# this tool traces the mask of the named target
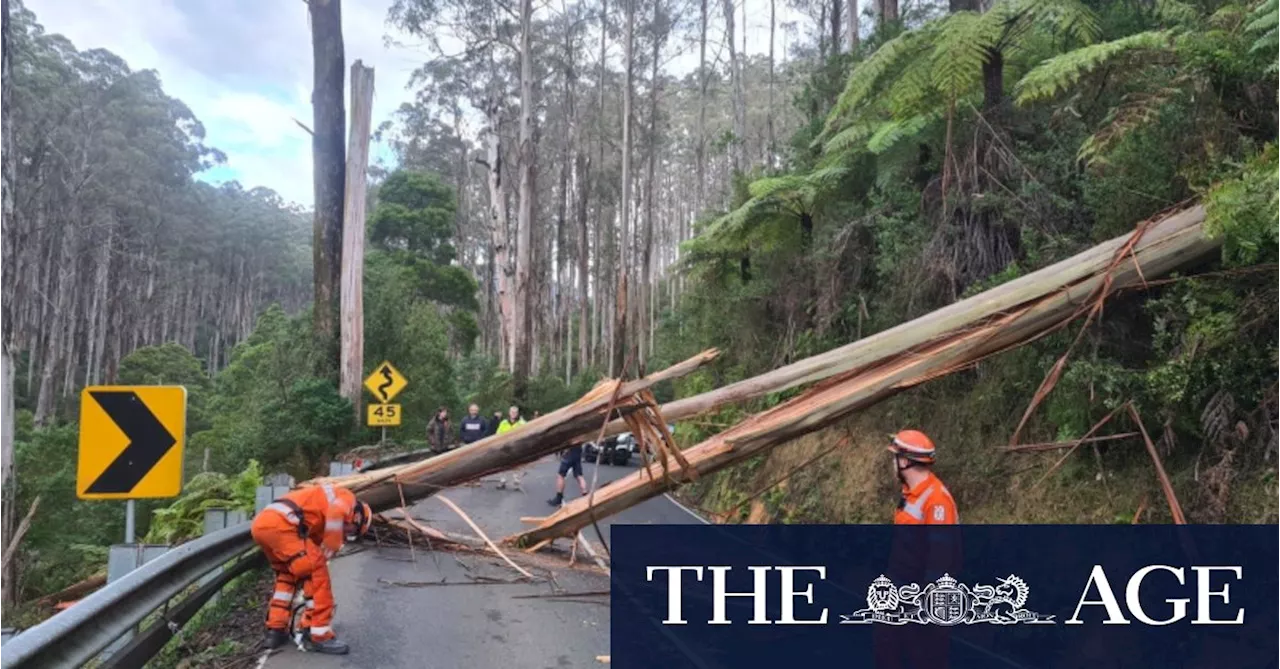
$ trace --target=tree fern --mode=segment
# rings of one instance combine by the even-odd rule
[[[1120,56],[1140,51],[1167,50],[1172,47],[1172,33],[1168,31],[1149,31],[1102,43],[1085,46],[1055,57],[1043,62],[1028,72],[1016,86],[1016,101],[1020,106],[1053,97],[1072,87],[1085,75],[1112,61]]]
[[[996,48],[1000,33],[981,15],[971,12],[957,12],[944,19],[933,46],[931,57],[931,82],[941,93],[948,104],[976,85],[981,79],[983,66],[989,57],[990,51]]]
[[[1251,16],[1251,20],[1246,27],[1247,31],[1258,36],[1251,48],[1251,52],[1265,51],[1275,54],[1280,36],[1277,29],[1280,24],[1280,0],[1265,0],[1254,9]],[[1273,73],[1277,71],[1277,61],[1273,59],[1267,71]]]

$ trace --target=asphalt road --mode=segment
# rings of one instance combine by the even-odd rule
[[[263,666],[272,669],[321,669],[329,667],[375,667],[389,669],[547,668],[602,667],[595,657],[609,654],[610,610],[606,596],[584,596],[568,601],[517,596],[609,590],[608,576],[598,569],[568,568],[564,556],[541,556],[530,570],[542,575],[549,568],[556,582],[522,584],[475,584],[476,576],[508,580],[518,575],[496,557],[485,554],[466,554],[397,548],[372,548],[336,559],[331,565],[337,607],[334,631],[353,648],[349,656],[326,656],[287,648],[270,655]],[[443,494],[462,508],[495,542],[522,529],[521,516],[545,516],[553,509],[545,501],[553,494],[557,460],[553,456],[526,467],[522,492],[496,489],[496,476],[477,487],[458,487]],[[684,524],[702,522],[697,516],[665,497],[656,498],[600,523],[607,541],[611,523],[652,524]],[[413,507],[413,515],[431,526],[450,532],[474,534],[460,518],[440,501],[429,497]],[[629,466],[600,465],[599,483],[618,478],[636,469]],[[593,530],[584,532],[598,552],[603,553]],[[570,500],[579,494],[572,479],[567,486]],[[593,464],[586,464],[586,477],[591,480]],[[441,582],[460,585],[420,585]]]

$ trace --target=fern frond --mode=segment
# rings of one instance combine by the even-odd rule
[[[865,140],[873,134],[878,123],[873,121],[863,121],[850,125],[842,130],[825,144],[822,149],[825,154],[833,157],[838,156],[843,157],[847,154],[859,152],[865,148]]]
[[[758,179],[749,184],[748,191],[753,199],[761,199],[779,194],[780,192],[794,190],[805,185],[803,177],[795,175],[782,176]]]
[[[1112,41],[1082,47],[1044,61],[1025,75],[1016,86],[1016,100],[1019,106],[1054,97],[1075,84],[1082,77],[1121,55],[1144,50],[1168,50],[1171,46],[1172,31],[1149,31],[1128,36]]]
[[[868,149],[874,154],[882,154],[901,141],[918,135],[923,129],[938,118],[937,114],[925,114],[918,116],[884,123],[868,141]]]
[[[1152,92],[1130,93],[1123,98],[1121,104],[1112,111],[1105,123],[1106,127],[1087,138],[1078,152],[1079,159],[1091,166],[1105,163],[1107,153],[1125,137],[1137,129],[1149,124],[1159,116],[1162,107],[1171,100],[1183,92],[1177,88],[1162,88]]]
[[[1065,34],[1082,44],[1092,44],[1102,36],[1102,25],[1096,13],[1080,0],[1056,0],[1049,3],[1045,14],[1040,17],[1041,22],[1060,34]]]
[[[888,90],[887,106],[891,117],[903,117],[917,114],[940,103],[938,92],[933,83],[933,58],[918,57],[911,60],[898,74],[893,86]]]
[[[850,170],[846,167],[842,166],[830,166],[828,167],[820,168],[806,175],[805,181],[815,193],[815,195],[835,187],[847,176]]]
[[[1266,0],[1260,4],[1253,10],[1250,21],[1246,26],[1246,31],[1259,36],[1251,47],[1251,52],[1264,51],[1275,53],[1280,34],[1277,29],[1280,24],[1280,0]],[[1277,70],[1277,62],[1273,62],[1268,71],[1273,72]]]
[[[852,111],[866,103],[876,89],[877,85],[888,72],[907,58],[917,53],[923,48],[927,48],[929,39],[935,32],[934,24],[927,24],[920,28],[905,32],[884,44],[865,60],[856,66],[850,74],[844,90],[837,99],[827,121],[821,139],[833,132],[840,121]]]
[[[1165,25],[1193,26],[1200,21],[1201,16],[1199,11],[1193,6],[1179,0],[1158,0],[1155,4],[1155,14]]]
[[[966,11],[952,14],[942,21],[931,57],[933,85],[941,91],[947,101],[954,100],[981,80],[982,67],[995,47],[1000,35],[1000,26],[984,19],[982,15]]]

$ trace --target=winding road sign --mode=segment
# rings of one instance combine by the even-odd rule
[[[387,360],[378,365],[363,384],[374,396],[379,403],[388,403],[407,386],[407,380]]]
[[[130,499],[175,497],[180,494],[182,483],[187,391],[180,386],[90,386],[81,392],[77,480],[77,496],[82,499]]]

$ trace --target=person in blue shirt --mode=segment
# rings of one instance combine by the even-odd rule
[[[479,415],[479,406],[473,403],[468,408],[468,414],[459,422],[459,441],[464,445],[470,444],[480,440],[488,435],[488,428],[486,420]]]

